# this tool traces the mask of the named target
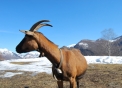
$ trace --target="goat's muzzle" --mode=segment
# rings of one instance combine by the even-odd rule
[[[18,53],[22,53],[21,47],[20,49],[19,46],[16,46],[16,52]]]

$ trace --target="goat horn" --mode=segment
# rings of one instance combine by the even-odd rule
[[[47,26],[54,27],[52,25],[48,24],[40,24],[32,31],[37,31],[40,27]]]
[[[43,25],[38,27],[39,24],[43,22],[49,22],[49,20],[43,20],[36,22],[30,29],[30,31],[35,31],[39,29],[40,27],[45,26],[49,26],[47,25]]]

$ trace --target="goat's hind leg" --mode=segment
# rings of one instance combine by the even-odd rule
[[[58,87],[59,88],[63,88],[63,81],[57,81]]]

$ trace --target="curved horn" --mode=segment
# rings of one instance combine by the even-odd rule
[[[29,31],[37,31],[40,27],[45,26],[49,26],[49,24],[45,25],[46,24],[41,24],[39,23],[45,22],[49,22],[49,20],[43,20],[36,22],[30,29]]]
[[[52,25],[48,24],[40,24],[32,31],[36,31],[40,28],[44,26],[48,26],[53,27]]]

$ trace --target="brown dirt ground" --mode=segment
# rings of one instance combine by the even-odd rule
[[[119,65],[115,64],[89,64],[88,69],[86,73],[82,79],[80,81],[80,88],[122,88],[122,64],[117,64]],[[34,76],[33,77],[31,72],[24,72],[24,74],[22,74],[16,75],[10,78],[0,78],[0,88],[23,88],[27,87],[32,88],[57,88],[56,80],[54,80],[51,74],[41,73],[38,74]],[[64,88],[69,88],[69,82],[64,82]],[[5,71],[8,72],[19,72],[17,71]]]

